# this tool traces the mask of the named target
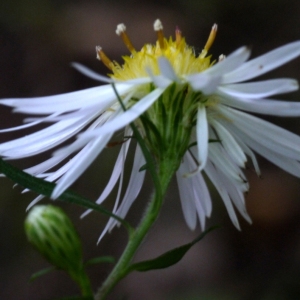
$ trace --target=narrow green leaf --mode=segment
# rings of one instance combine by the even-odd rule
[[[0,158],[0,173],[2,173],[8,178],[12,180],[19,185],[37,193],[45,196],[50,197],[54,188],[55,188],[55,183],[49,182],[39,178],[33,176],[17,168]],[[64,202],[76,204],[80,206],[100,212],[117,220],[130,232],[133,230],[129,223],[124,220],[116,215],[107,210],[91,201],[81,196],[74,192],[67,190],[58,199]]]
[[[31,282],[37,279],[37,278],[47,274],[54,270],[56,270],[56,268],[52,266],[47,268],[46,268],[39,271],[33,274],[30,278],[30,282]]]
[[[133,271],[145,272],[146,271],[158,269],[166,268],[175,264],[181,260],[190,248],[202,239],[203,239],[206,234],[215,229],[219,227],[215,226],[210,228],[205,231],[190,243],[184,245],[169,251],[154,259],[136,263],[130,266],[128,269],[127,273],[129,273]]]
[[[89,266],[101,263],[115,263],[116,261],[114,257],[110,256],[103,256],[99,257],[96,257],[89,260],[85,263],[86,268],[88,266]]]

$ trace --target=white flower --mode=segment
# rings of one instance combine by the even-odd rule
[[[1,104],[14,107],[14,111],[39,117],[26,119],[27,124],[1,131],[19,130],[41,123],[50,122],[49,126],[30,135],[0,144],[0,155],[6,159],[18,159],[36,155],[64,143],[70,138],[76,136],[77,140],[54,152],[53,157],[24,171],[58,184],[51,197],[56,198],[70,186],[87,168],[107,145],[114,133],[120,130],[124,130],[124,141],[108,184],[96,202],[101,204],[119,181],[119,190],[113,212],[124,218],[139,193],[143,184],[145,172],[139,170],[145,163],[141,150],[137,146],[130,180],[124,198],[120,197],[124,168],[132,133],[129,124],[135,122],[158,163],[164,160],[167,155],[175,155],[178,183],[183,212],[188,226],[192,229],[196,228],[197,218],[204,229],[206,217],[211,216],[212,204],[207,186],[202,174],[203,171],[214,185],[221,196],[234,225],[239,228],[234,206],[247,221],[251,222],[245,208],[244,192],[248,190],[248,182],[242,170],[249,156],[258,174],[260,172],[253,150],[293,175],[300,177],[300,137],[247,113],[294,117],[300,115],[300,103],[265,99],[271,96],[298,90],[297,80],[286,78],[243,83],[259,76],[284,64],[300,55],[300,41],[288,44],[249,61],[250,52],[247,47],[243,47],[215,63],[206,56],[216,34],[217,28],[215,24],[207,43],[199,56],[195,55],[194,50],[187,45],[177,28],[175,41],[164,39],[161,23],[157,20],[154,26],[158,36],[156,45],[146,44],[140,51],[136,51],[126,34],[124,25],[119,25],[117,31],[130,51],[132,56],[124,57],[124,66],[109,60],[100,47],[96,48],[98,57],[113,72],[110,79],[97,74],[78,64],[74,64],[75,68],[90,77],[109,84],[76,92],[47,97],[27,99],[5,99],[0,101]],[[110,82],[113,82],[127,110],[123,111]],[[102,235],[116,225],[117,221],[110,219]],[[39,196],[32,204],[40,200],[43,196]]]

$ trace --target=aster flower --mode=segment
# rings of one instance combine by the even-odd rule
[[[171,177],[176,172],[183,213],[189,227],[194,230],[198,219],[203,229],[206,218],[211,215],[212,203],[203,173],[209,178],[218,191],[235,226],[239,228],[235,208],[247,221],[252,222],[245,209],[244,193],[249,187],[243,171],[248,156],[252,162],[257,173],[261,173],[253,150],[293,175],[300,177],[300,140],[298,136],[248,113],[293,117],[300,115],[300,103],[266,99],[271,96],[298,90],[297,80],[285,78],[251,82],[246,82],[284,64],[300,55],[300,41],[285,45],[257,58],[247,61],[251,51],[246,47],[239,48],[227,57],[221,56],[217,62],[207,55],[216,35],[217,25],[213,26],[206,45],[199,55],[185,41],[179,29],[175,31],[175,39],[164,37],[161,23],[158,19],[153,26],[158,35],[156,44],[145,44],[139,52],[133,46],[127,34],[125,24],[118,25],[117,31],[132,55],[123,57],[124,61],[121,65],[109,59],[100,47],[96,47],[97,57],[112,71],[109,78],[99,75],[79,64],[73,64],[83,74],[108,84],[80,91],[47,97],[23,99],[2,99],[0,103],[14,108],[14,112],[38,116],[25,119],[27,123],[18,127],[6,129],[1,132],[19,130],[42,123],[51,123],[48,127],[26,136],[0,144],[0,155],[6,159],[18,159],[33,156],[58,146],[75,136],[76,140],[54,152],[52,157],[24,171],[33,175],[58,184],[51,195],[55,199],[78,179],[108,144],[114,133],[123,130],[124,139],[109,182],[96,202],[102,204],[119,180],[119,190],[113,212],[123,218],[138,195],[143,184],[145,172],[140,169],[146,164],[141,149],[137,144],[130,180],[125,194],[121,200],[124,164],[131,141],[132,131],[129,124],[135,122],[158,166],[167,166]],[[118,222],[111,218],[102,234],[112,229]],[[127,110],[122,108],[111,83],[113,83]],[[33,201],[32,206],[43,197],[39,196]]]

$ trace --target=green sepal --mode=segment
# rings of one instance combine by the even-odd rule
[[[218,226],[213,226],[215,227],[211,227],[205,231],[190,243],[186,244],[171,250],[154,259],[136,263],[132,265],[128,268],[128,273],[135,271],[143,272],[153,270],[166,268],[171,266],[175,264],[180,261],[191,247],[204,238],[204,236],[214,229],[218,228]]]
[[[139,172],[140,172],[144,171],[148,169],[148,165],[146,164],[144,164],[144,165],[140,167]]]
[[[114,264],[116,261],[114,257],[110,256],[102,256],[100,257],[96,257],[91,259],[86,262],[85,262],[84,266],[87,267],[89,266],[98,264],[103,263],[110,263]]]
[[[38,278],[51,272],[55,270],[57,270],[57,268],[52,266],[47,268],[46,268],[34,273],[30,278],[30,282],[32,282]]]

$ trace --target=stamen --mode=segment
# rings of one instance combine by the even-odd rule
[[[103,62],[103,63],[108,69],[112,70],[113,64],[113,63],[106,55],[103,51],[101,47],[100,46],[96,46],[97,59]]]
[[[164,49],[164,35],[162,30],[163,28],[161,21],[158,18],[154,23],[154,29],[157,33],[158,41],[161,49]]]
[[[217,24],[214,24],[212,28],[209,36],[205,46],[204,47],[205,50],[208,51],[212,45],[215,39],[217,31],[217,26],[218,28]]]
[[[182,39],[182,33],[178,26],[177,25],[175,32],[176,42],[176,46],[180,46],[179,45]]]
[[[122,23],[117,26],[116,33],[117,35],[121,36],[122,39],[124,43],[130,52],[132,53],[136,52],[136,51],[129,38],[129,37],[126,32],[126,26]]]
[[[223,61],[226,57],[224,54],[221,54],[218,59],[218,63],[219,62]]]
[[[204,48],[199,56],[200,58],[204,58],[207,54],[208,51],[212,45],[215,39],[217,31],[217,26],[218,28],[217,24],[214,24],[212,28],[207,41],[204,47]]]

